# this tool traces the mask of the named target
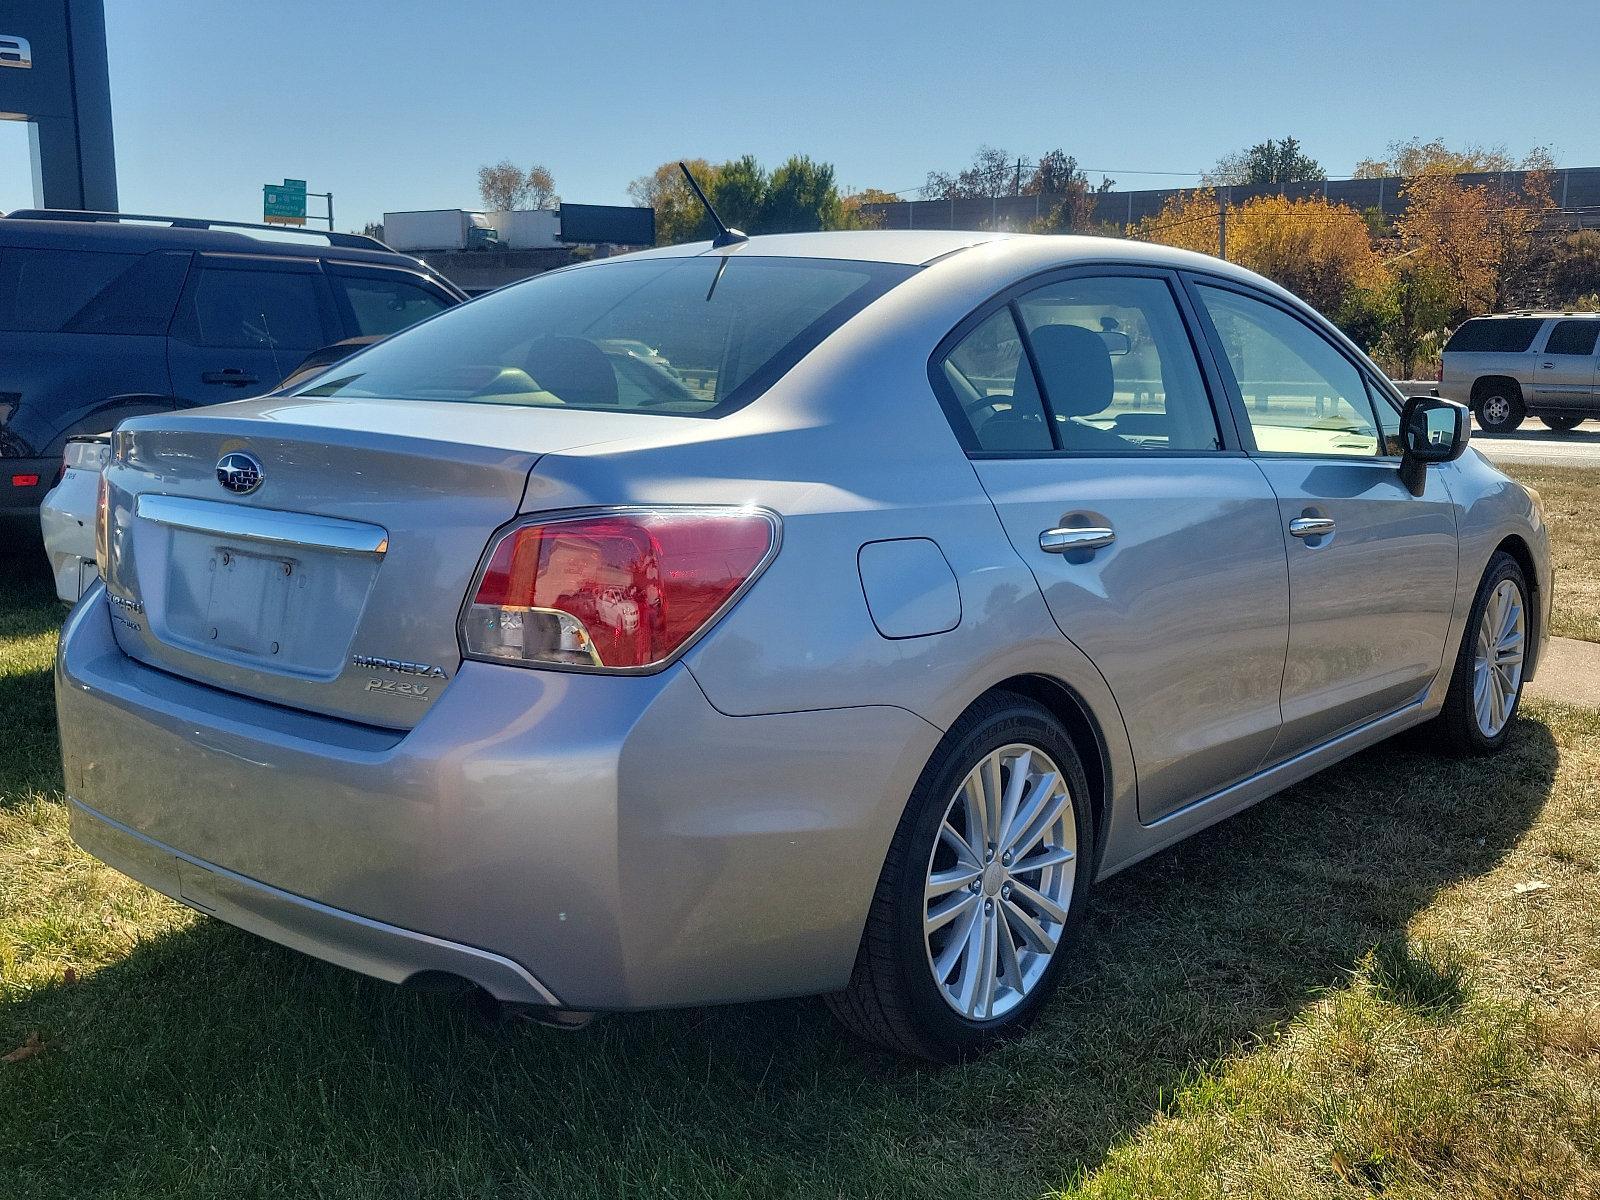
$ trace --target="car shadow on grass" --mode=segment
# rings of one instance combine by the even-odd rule
[[[981,1061],[943,1071],[897,1060],[847,1040],[815,1000],[605,1018],[581,1034],[476,1018],[461,1000],[381,985],[285,951],[211,921],[139,945],[124,959],[76,984],[47,987],[0,1009],[0,1035],[15,1041],[38,1028],[47,1048],[22,1068],[0,1068],[0,1161],[31,1196],[70,1195],[84,1179],[194,1195],[251,1193],[620,1195],[1035,1195],[1096,1167],[1113,1144],[1134,1134],[1208,1063],[1271,1033],[1329,988],[1338,988],[1374,946],[1403,944],[1408,921],[1444,888],[1492,869],[1533,823],[1551,791],[1558,753],[1550,729],[1525,716],[1502,756],[1465,762],[1435,757],[1404,739],[1372,749],[1098,887],[1066,986],[1029,1034]],[[1389,967],[1397,994],[1449,1000],[1399,959]]]

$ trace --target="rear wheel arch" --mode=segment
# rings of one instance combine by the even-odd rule
[[[1477,378],[1472,386],[1471,395],[1472,402],[1475,406],[1484,396],[1495,390],[1503,389],[1510,395],[1519,399],[1523,397],[1522,386],[1514,377],[1503,375],[1485,375]]]
[[[1094,832],[1094,867],[1097,874],[1108,825],[1111,781],[1110,757],[1101,725],[1086,701],[1066,683],[1055,677],[1041,674],[1022,674],[997,682],[972,701],[962,713],[997,695],[1019,696],[1041,706],[1063,726],[1079,755],[1090,792],[1089,800]]]

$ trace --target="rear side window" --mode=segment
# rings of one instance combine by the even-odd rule
[[[1594,354],[1597,336],[1600,331],[1600,320],[1564,320],[1556,323],[1547,341],[1545,353],[1552,354],[1586,356]]]
[[[1527,351],[1544,321],[1540,318],[1508,318],[1489,320],[1469,320],[1457,329],[1445,346],[1446,352],[1474,352],[1519,353]]]
[[[201,266],[185,300],[181,331],[184,339],[198,346],[235,349],[282,349],[312,350],[331,341],[323,321],[317,274],[290,270],[241,269]]]
[[[558,271],[495,292],[379,343],[305,388],[304,395],[418,399],[719,416],[757,395],[854,314],[918,268],[865,262],[707,255],[620,260]]]
[[[387,336],[451,306],[442,294],[398,272],[335,272],[332,277],[334,286],[347,302],[354,325],[353,336]]]
[[[61,332],[111,284],[139,263],[141,255],[98,252],[24,248],[0,248],[0,329],[11,331]]]

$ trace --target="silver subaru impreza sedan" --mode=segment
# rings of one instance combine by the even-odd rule
[[[1338,330],[1272,282],[1203,255],[1114,240],[935,231],[808,234],[681,246],[556,271],[436,316],[286,393],[123,423],[101,486],[98,584],[71,613],[58,656],[57,695],[74,837],[95,856],[197,909],[323,959],[396,983],[455,978],[552,1021],[577,1023],[592,1013],[821,993],[859,1035],[908,1054],[957,1059],[1027,1025],[1066,968],[1091,884],[1399,730],[1426,722],[1440,750],[1486,754],[1504,745],[1545,634],[1552,582],[1540,500],[1467,447],[1466,409],[1435,397],[1405,399]]]

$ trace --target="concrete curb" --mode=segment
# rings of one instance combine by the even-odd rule
[[[1535,678],[1526,684],[1527,696],[1581,706],[1600,707],[1600,643],[1552,636],[1549,641]]]

